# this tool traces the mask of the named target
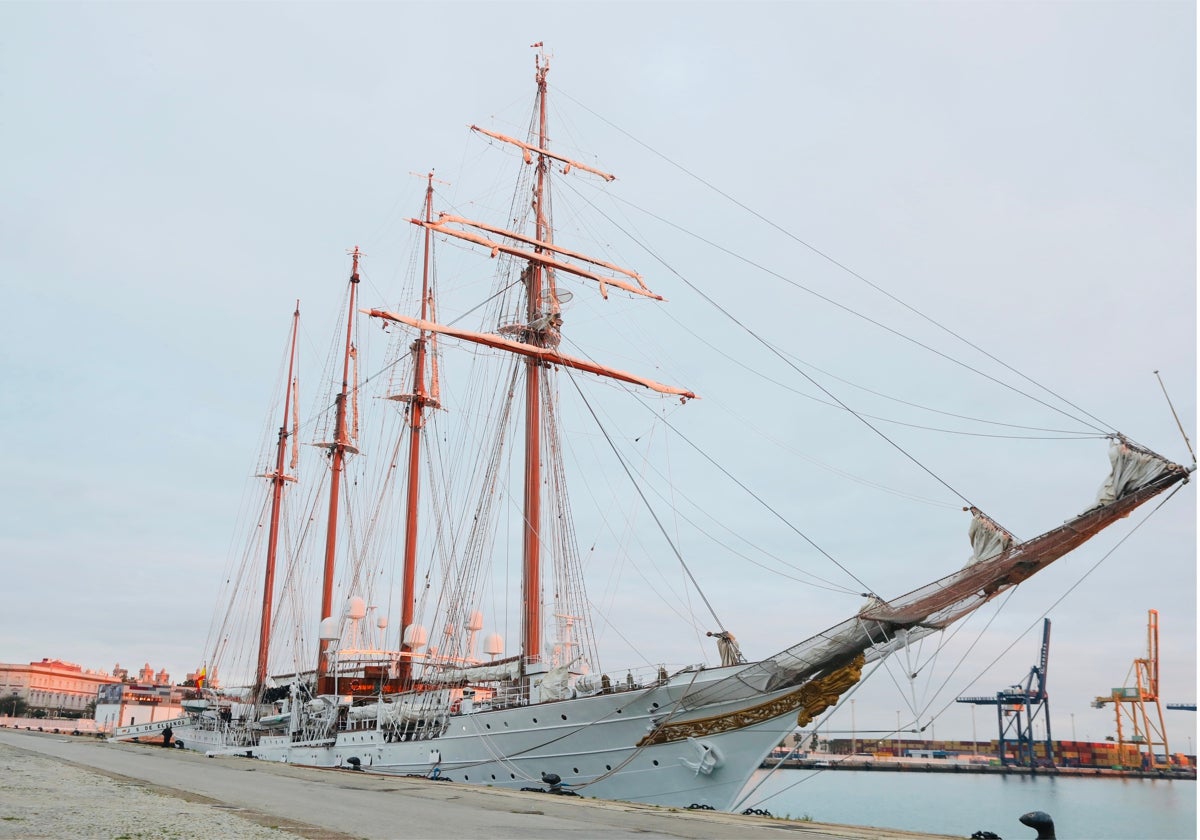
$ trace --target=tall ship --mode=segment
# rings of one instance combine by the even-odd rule
[[[230,605],[217,619],[186,720],[174,722],[175,739],[188,749],[324,768],[348,768],[681,807],[734,808],[754,771],[784,738],[837,705],[874,666],[974,613],[1148,502],[1187,481],[1191,471],[1114,432],[1108,434],[1109,473],[1094,504],[1038,536],[1020,540],[976,505],[964,503],[971,560],[946,560],[915,589],[888,597],[867,590],[846,618],[764,657],[749,659],[700,588],[678,536],[682,518],[670,514],[672,499],[644,492],[640,472],[599,417],[597,394],[638,391],[665,411],[705,411],[705,400],[682,383],[660,383],[655,362],[608,364],[601,349],[569,342],[566,309],[574,298],[590,295],[598,306],[624,302],[623,317],[638,318],[645,306],[668,306],[639,272],[559,238],[552,213],[555,185],[588,178],[607,186],[613,175],[552,148],[547,55],[536,53],[533,116],[523,137],[471,125],[493,153],[505,153],[519,171],[514,200],[486,220],[463,208],[438,209],[439,180],[428,174],[421,212],[409,221],[420,231],[412,276],[419,279],[403,306],[371,308],[363,303],[363,254],[354,249],[338,334],[316,425],[300,421],[297,353],[300,307],[293,314],[269,460],[261,474],[267,491],[249,526],[256,539],[230,575]],[[624,474],[626,500],[643,508],[707,623],[698,633],[711,648],[712,662],[669,667],[650,656],[614,668],[601,659],[599,638],[623,637],[606,612],[601,626],[593,614],[615,599],[590,593],[588,572],[615,572],[585,556],[567,493],[569,455],[577,446],[610,452],[620,467],[600,479],[571,475],[574,493],[596,497],[598,484]],[[478,291],[479,308],[449,321],[440,320],[436,254],[445,247],[495,269],[495,285]],[[367,381],[359,375],[363,327],[387,331],[391,356]],[[392,426],[382,450],[364,444],[370,412],[386,413]],[[598,421],[584,434],[559,410],[564,391]],[[321,456],[319,479],[297,473],[301,449]],[[364,510],[349,504],[352,492],[371,484],[380,501]],[[455,433],[432,433],[434,417],[454,412]],[[462,382],[450,375],[455,354],[468,360]],[[371,464],[373,479],[351,477],[351,464]],[[799,623],[807,613],[792,600],[787,625]],[[441,283],[479,283],[465,272]],[[621,566],[627,578],[641,574],[630,562]],[[252,630],[238,634],[232,627],[246,618]],[[219,687],[218,675],[243,687]],[[765,599],[764,611],[786,609]]]

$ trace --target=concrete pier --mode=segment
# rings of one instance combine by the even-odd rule
[[[479,837],[524,840],[603,837],[610,840],[792,837],[801,840],[880,840],[945,836],[667,808],[571,797],[563,797],[361,772],[310,769],[240,758],[206,758],[202,754],[144,744],[112,744],[89,738],[0,729],[0,838],[180,838],[318,838],[324,840]]]

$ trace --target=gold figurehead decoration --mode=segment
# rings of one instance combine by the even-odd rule
[[[860,653],[848,664],[823,677],[808,682],[792,695],[787,696],[800,695],[800,710],[797,717],[797,725],[804,728],[811,720],[836,703],[841,695],[860,680],[865,662],[865,655]]]

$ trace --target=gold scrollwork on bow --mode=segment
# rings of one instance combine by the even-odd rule
[[[810,681],[792,692],[761,704],[737,711],[676,723],[664,724],[641,739],[639,747],[713,735],[744,728],[799,709],[797,720],[799,726],[805,726],[816,716],[834,704],[843,693],[860,680],[865,658],[862,653],[848,664],[822,677]]]

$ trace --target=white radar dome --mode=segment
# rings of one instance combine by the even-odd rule
[[[421,625],[410,625],[404,630],[403,643],[413,650],[419,650],[425,646],[428,641],[428,633],[425,627]]]
[[[339,622],[331,617],[326,617],[321,621],[319,631],[319,639],[322,641],[337,641],[340,637],[340,633]]]

